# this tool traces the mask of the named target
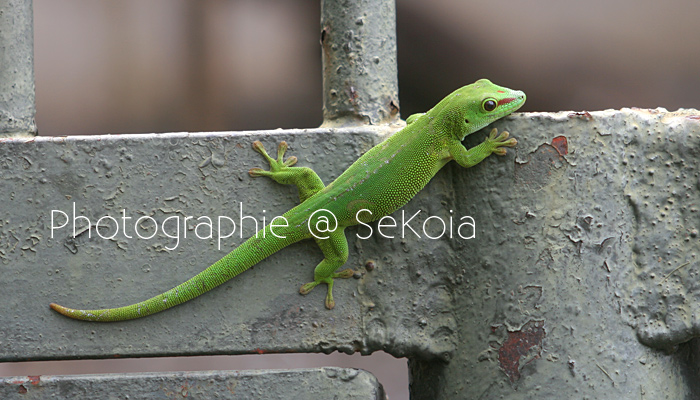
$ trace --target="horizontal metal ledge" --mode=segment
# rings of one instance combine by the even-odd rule
[[[388,133],[390,128],[284,130],[232,133],[143,135],[21,139],[0,140],[0,264],[3,288],[0,292],[0,361],[280,352],[360,352],[366,354],[380,349],[396,356],[447,360],[460,353],[457,347],[469,334],[486,341],[492,321],[484,315],[505,315],[519,308],[498,296],[481,297],[482,289],[498,284],[498,294],[537,283],[550,303],[540,321],[567,318],[581,330],[596,327],[558,305],[557,288],[572,286],[566,295],[597,296],[607,280],[582,287],[577,280],[561,285],[559,280],[573,277],[535,262],[545,255],[565,264],[571,261],[555,251],[590,239],[592,266],[580,267],[604,280],[599,265],[616,285],[615,295],[626,315],[609,320],[624,325],[617,333],[633,337],[632,324],[641,340],[656,347],[669,347],[696,337],[698,322],[687,325],[675,315],[695,315],[697,234],[697,153],[700,128],[698,111],[626,110],[587,113],[519,114],[499,121],[492,126],[509,131],[520,143],[504,157],[491,157],[467,171],[452,162],[405,207],[406,216],[423,209],[425,215],[448,217],[473,216],[479,226],[476,240],[387,239],[375,235],[369,240],[357,239],[358,230],[347,229],[350,257],[346,265],[358,271],[358,279],[338,282],[334,289],[336,309],[324,309],[322,288],[300,297],[299,286],[310,279],[322,255],[313,242],[292,245],[220,287],[178,307],[144,319],[110,324],[93,324],[69,320],[48,310],[51,302],[84,309],[126,305],[159,294],[199,272],[243,241],[237,237],[222,241],[197,239],[190,225],[180,243],[160,233],[150,240],[102,239],[83,231],[74,238],[64,229],[51,234],[51,210],[73,211],[94,221],[103,216],[153,217],[159,224],[170,216],[238,216],[239,210],[259,220],[282,214],[298,203],[296,189],[262,179],[251,179],[246,171],[266,164],[249,146],[260,139],[271,153],[282,139],[290,143],[289,156],[298,156],[300,165],[312,167],[327,184]],[[567,346],[567,335],[547,331],[547,342]],[[588,227],[588,213],[603,222],[615,215],[619,222]],[[553,227],[566,227],[566,235],[538,236]],[[465,141],[469,147],[482,141],[486,132],[477,132]],[[600,243],[611,246],[609,260],[603,264]],[[663,301],[667,289],[687,293]],[[516,318],[504,326],[520,327],[529,321]],[[370,259],[377,266],[372,271],[365,267]]]
[[[354,400],[379,400],[385,398],[382,386],[372,374],[363,370],[328,367],[324,368],[289,370],[225,371],[150,373],[60,376],[36,376],[0,378],[0,398],[45,399],[83,399],[106,398],[152,399],[193,398],[242,399],[325,399],[332,398]]]
[[[298,295],[299,286],[312,279],[314,267],[323,257],[313,242],[294,245],[270,257],[241,276],[191,302],[146,319],[109,324],[92,324],[66,319],[47,308],[51,302],[82,309],[112,307],[137,302],[171,288],[206,268],[255,232],[255,226],[245,225],[244,234],[222,241],[197,238],[190,225],[181,229],[182,240],[173,240],[160,231],[151,239],[127,239],[121,233],[112,239],[99,238],[80,218],[76,224],[77,234],[74,238],[71,226],[52,232],[52,211],[89,218],[92,228],[101,217],[128,215],[132,223],[141,216],[150,216],[160,224],[168,217],[179,216],[182,225],[185,216],[227,216],[238,219],[239,210],[261,222],[264,217],[280,215],[298,203],[297,190],[265,179],[252,180],[247,171],[252,167],[266,167],[264,160],[250,148],[253,141],[261,140],[272,154],[281,139],[290,143],[289,155],[299,156],[299,165],[312,166],[327,184],[349,165],[395,129],[390,127],[363,127],[348,129],[305,129],[219,133],[188,133],[22,138],[0,139],[0,157],[3,189],[0,193],[0,263],[3,285],[0,297],[8,312],[0,312],[0,361],[282,352],[372,352],[382,348],[379,338],[370,344],[367,340],[366,300],[357,290],[355,279],[335,286],[336,308],[331,312],[323,306],[324,288],[305,296]],[[355,253],[347,265],[358,270],[365,264]],[[154,232],[144,223],[142,234]]]

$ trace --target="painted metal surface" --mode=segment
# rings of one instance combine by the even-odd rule
[[[15,136],[35,136],[37,132],[35,121],[35,95],[33,61],[33,9],[31,0],[0,0],[0,137]]]
[[[699,399],[697,339],[700,328],[700,288],[697,277],[700,272],[700,193],[700,113],[694,109],[680,111],[626,109],[584,113],[523,113],[496,124],[510,131],[519,141],[514,157],[506,161],[492,158],[467,171],[449,165],[440,177],[452,194],[445,200],[475,218],[479,229],[471,242],[449,240],[437,243],[434,252],[444,255],[446,262],[431,262],[430,273],[441,274],[453,301],[450,309],[458,327],[456,347],[449,363],[425,362],[411,358],[412,396],[419,399],[490,398],[519,399],[550,398]]]
[[[224,240],[219,251],[216,239],[198,239],[191,219],[179,243],[159,230],[153,239],[100,238],[79,227],[76,239],[69,230],[57,230],[51,239],[51,209],[84,215],[94,221],[104,215],[131,217],[152,216],[159,225],[171,216],[227,215],[238,220],[242,203],[244,214],[269,220],[297,204],[295,189],[248,177],[247,169],[264,164],[249,144],[258,138],[270,149],[282,139],[290,143],[289,153],[330,181],[393,128],[322,129],[266,132],[9,139],[0,142],[2,172],[10,186],[0,193],[0,202],[5,208],[0,229],[0,257],[5,288],[0,294],[6,311],[0,314],[0,356],[4,360],[192,354],[226,354],[278,352],[385,351],[410,358],[414,399],[501,397],[511,399],[565,395],[596,399],[602,396],[690,399],[700,393],[692,377],[697,321],[698,234],[697,204],[700,116],[697,111],[625,110],[589,113],[518,114],[494,124],[518,137],[519,146],[503,158],[492,157],[468,170],[450,164],[402,210],[393,215],[399,226],[370,233],[365,226],[347,230],[351,253],[347,266],[356,269],[358,279],[337,282],[335,310],[325,310],[322,290],[301,297],[297,292],[322,256],[313,242],[291,246],[226,284],[190,302],[142,320],[97,325],[66,319],[47,309],[51,300],[79,308],[128,304],[168,289],[215,261],[243,239]],[[485,131],[467,139],[470,146],[483,140]],[[148,223],[142,223],[142,234],[153,233]],[[473,225],[461,225],[464,217],[473,217]]]
[[[343,399],[354,400],[381,400],[385,398],[382,386],[369,372],[355,369],[333,368],[319,368],[315,369],[238,371],[188,372],[166,373],[93,375],[57,376],[39,376],[0,378],[0,397],[4,399],[40,399],[55,398],[78,399],[165,399],[182,398],[205,399],[278,399],[283,400],[327,399],[332,398],[339,393],[343,393]]]
[[[290,351],[372,351],[362,338],[365,322],[350,281],[336,287],[337,312],[324,309],[322,289],[300,297],[298,287],[312,276],[313,267],[323,258],[314,244],[293,245],[246,272],[241,280],[236,279],[191,303],[147,320],[101,325],[80,324],[49,311],[50,301],[82,308],[101,307],[134,302],[169,288],[204,269],[255,232],[255,225],[281,214],[298,203],[296,188],[281,186],[269,180],[251,178],[247,172],[251,167],[264,166],[264,160],[249,146],[257,139],[273,150],[283,138],[303,165],[314,166],[312,160],[333,159],[314,165],[327,183],[378,140],[384,130],[367,128],[360,131],[324,129],[277,132],[105,136],[54,138],[10,138],[0,142],[4,187],[0,195],[0,203],[7,207],[0,224],[0,258],[4,290],[0,291],[6,312],[0,313],[0,357],[3,361],[40,359],[221,353],[226,354]],[[237,224],[234,236],[219,241],[217,232],[228,233]],[[211,219],[213,227],[197,226],[203,216]],[[354,258],[348,265],[360,270],[365,262]],[[103,229],[97,234],[98,220]]]
[[[222,133],[0,139],[0,270],[2,277],[0,324],[0,361],[277,352],[372,352],[380,349],[410,359],[413,399],[498,398],[590,398],[693,399],[700,397],[697,374],[700,303],[699,266],[700,115],[697,111],[623,110],[615,112],[518,114],[494,124],[518,137],[519,145],[504,158],[491,157],[469,171],[450,164],[411,203],[394,215],[398,229],[363,228],[348,229],[350,256],[347,265],[357,271],[355,279],[335,285],[336,309],[325,310],[322,289],[302,298],[297,287],[309,279],[322,254],[312,242],[290,246],[235,279],[193,301],[146,319],[119,323],[93,324],[66,319],[48,310],[50,301],[84,309],[129,304],[164,291],[202,270],[256,231],[253,226],[281,214],[297,203],[295,189],[248,178],[247,169],[265,165],[249,145],[261,139],[270,150],[285,139],[301,165],[313,167],[326,183],[398,126]],[[327,127],[389,123],[398,119],[393,2],[373,3],[324,2],[321,38],[324,57],[324,115]],[[19,35],[17,53],[4,52],[2,62],[18,66],[19,81],[0,72],[2,94],[18,87],[24,95],[1,98],[2,135],[33,134],[33,83],[27,67],[31,2],[0,3],[2,12],[19,3],[25,17],[10,20],[1,12],[2,35]],[[214,389],[211,379],[237,379],[235,373],[142,375],[95,378],[16,378],[1,389],[14,391],[75,381],[105,392],[125,380],[177,388],[178,381],[200,380],[186,391],[231,390],[226,384]],[[329,378],[328,368],[300,378],[304,371],[271,372],[250,389],[254,391],[277,383],[289,390],[295,383]],[[211,236],[196,223],[207,216],[213,220]],[[237,225],[234,236],[218,241],[219,221],[222,233]],[[472,146],[484,138],[481,131],[466,141]]]
[[[398,80],[396,56],[396,31],[395,2],[391,0],[361,0],[357,1],[321,1],[321,28],[320,39],[322,50],[323,82],[323,104],[324,126],[343,126],[369,124],[375,125],[397,122],[399,117]]]

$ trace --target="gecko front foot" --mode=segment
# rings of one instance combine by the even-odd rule
[[[490,133],[488,138],[486,140],[487,143],[491,145],[491,152],[497,155],[506,155],[506,149],[503,147],[513,147],[517,144],[517,140],[513,138],[508,139],[509,135],[508,131],[504,131],[499,134],[496,128],[493,128]]]
[[[335,302],[332,295],[333,281],[336,278],[346,279],[352,277],[355,271],[349,268],[336,273],[332,273],[331,277],[325,278],[317,278],[312,282],[307,283],[301,286],[300,291],[299,289],[300,294],[305,295],[309,293],[313,288],[322,283],[326,283],[328,288],[325,303],[326,308],[330,310],[335,307]]]

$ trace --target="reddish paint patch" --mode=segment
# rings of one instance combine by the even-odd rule
[[[508,332],[508,337],[498,351],[498,357],[500,366],[509,378],[512,383],[520,379],[520,371],[522,366],[540,357],[542,349],[542,342],[545,336],[544,321],[529,321],[518,331]],[[528,360],[527,357],[533,348],[538,352]]]
[[[589,121],[593,119],[592,115],[587,111],[582,111],[584,112],[577,112],[571,113],[568,115],[570,118],[575,117],[582,117],[587,120],[589,120]]]
[[[690,116],[686,117],[691,120],[700,120],[700,115],[692,115]]]
[[[500,100],[499,100],[497,104],[500,106],[501,105],[507,104],[514,101],[516,99],[514,98],[505,98]]]
[[[501,90],[497,91],[497,93],[505,93],[505,91],[499,91]]]
[[[29,382],[33,385],[37,385],[40,384],[40,375],[35,375],[37,376],[29,376],[27,377]]]
[[[563,156],[568,154],[568,141],[566,137],[564,136],[558,136],[554,138],[553,139],[551,145],[557,150],[559,154]]]
[[[255,352],[262,355],[263,354],[265,354],[265,351],[259,348],[257,348],[256,347]]]

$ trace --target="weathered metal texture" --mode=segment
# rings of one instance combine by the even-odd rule
[[[10,139],[0,141],[0,169],[4,185],[0,193],[0,259],[3,287],[0,291],[0,359],[7,361],[93,357],[335,351],[369,353],[379,349],[411,359],[412,396],[417,399],[489,398],[698,398],[700,390],[692,378],[697,355],[698,309],[698,215],[700,113],[626,110],[590,113],[518,114],[494,124],[511,132],[520,144],[505,157],[491,157],[467,171],[451,163],[395,217],[399,226],[369,233],[366,227],[349,229],[350,266],[359,278],[335,284],[336,309],[329,311],[323,307],[323,287],[304,297],[297,293],[300,284],[309,280],[321,254],[313,242],[290,246],[238,277],[193,301],[141,320],[104,324],[73,321],[49,311],[48,302],[83,308],[123,305],[144,299],[180,283],[221,257],[244,239],[225,239],[219,251],[216,239],[199,240],[191,218],[178,243],[159,230],[153,239],[101,239],[78,227],[77,239],[66,228],[51,235],[51,209],[71,213],[75,201],[77,213],[96,221],[107,214],[121,221],[124,208],[132,238],[135,219],[151,215],[160,225],[169,217],[201,216],[238,218],[241,202],[244,215],[268,220],[296,204],[296,190],[264,179],[251,180],[246,170],[265,165],[249,144],[261,139],[270,151],[283,139],[302,165],[313,167],[327,183],[394,128],[323,129],[259,132]],[[475,238],[469,239],[471,227],[462,225],[465,215],[475,218]],[[484,131],[467,139],[470,146],[483,140]],[[144,235],[155,232],[146,221],[140,227]],[[247,219],[243,237],[254,232]],[[441,220],[449,229],[436,241],[442,230]]]
[[[324,126],[342,126],[368,124],[382,124],[396,122],[399,118],[398,81],[396,55],[395,0],[366,0],[350,1],[322,0],[321,5],[321,34],[323,77],[323,106]]]
[[[0,378],[0,399],[42,399],[53,398],[76,399],[165,399],[182,398],[205,399],[313,399],[382,400],[386,399],[382,386],[373,375],[363,370],[339,368],[319,368],[315,369],[236,371],[188,372],[132,374],[57,376],[37,376]]]
[[[445,192],[463,214],[474,216],[478,226],[473,241],[446,240],[435,244],[434,255],[415,259],[413,264],[424,264],[430,273],[440,275],[454,302],[449,308],[457,323],[456,348],[449,363],[410,360],[412,399],[523,399],[542,398],[699,399],[697,338],[700,333],[700,237],[700,112],[693,110],[625,110],[588,113],[520,114],[497,123],[498,128],[507,128],[519,141],[514,157],[490,159],[467,171],[451,164],[432,185],[431,196]],[[472,146],[481,139],[470,138]]]
[[[33,9],[31,0],[0,0],[0,137],[15,136],[32,136],[37,134],[35,119],[35,94],[33,64]]]
[[[3,188],[0,192],[0,265],[2,272],[0,327],[0,361],[96,357],[258,353],[273,352],[370,352],[387,348],[394,354],[438,358],[450,350],[449,333],[454,330],[451,315],[435,312],[450,301],[446,291],[426,267],[424,277],[415,282],[415,268],[409,266],[414,254],[429,254],[434,244],[427,240],[408,247],[398,241],[356,238],[357,228],[348,231],[351,254],[347,266],[357,270],[359,279],[341,280],[335,286],[336,309],[329,311],[324,308],[325,287],[319,287],[305,297],[298,294],[300,285],[312,279],[313,269],[323,256],[313,241],[288,247],[236,278],[193,301],[142,320],[103,324],[79,322],[61,316],[47,308],[50,301],[76,308],[99,308],[131,304],[166,290],[200,272],[243,241],[237,234],[217,248],[216,227],[218,216],[229,216],[239,224],[240,214],[268,221],[298,204],[296,189],[265,179],[252,179],[247,172],[252,167],[267,167],[250,143],[260,139],[272,153],[279,141],[286,140],[291,147],[287,154],[298,156],[300,165],[313,167],[327,184],[391,130],[367,127],[360,129],[321,129],[233,133],[101,136],[22,139],[12,138],[0,141],[0,154]],[[121,226],[114,239],[102,239],[94,232],[98,219],[110,215]],[[139,226],[141,235],[153,239],[138,239],[133,224],[143,216],[152,217],[161,228],[166,218],[181,217],[165,225],[168,235],[180,237],[179,243],[145,219]],[[214,238],[202,240],[195,235],[207,236],[206,228],[194,229],[200,216],[210,216],[214,225]],[[66,213],[70,220],[65,228],[51,232],[52,209]],[[103,219],[103,237],[115,233],[115,222]],[[90,219],[90,231],[85,219],[77,219],[75,239],[72,230],[73,203],[77,214]],[[242,237],[246,238],[255,232],[252,220],[245,219]],[[365,267],[367,259],[376,259],[378,267],[369,273]],[[56,211],[54,225],[64,224],[65,218]],[[405,310],[406,299],[410,299],[411,307]]]

